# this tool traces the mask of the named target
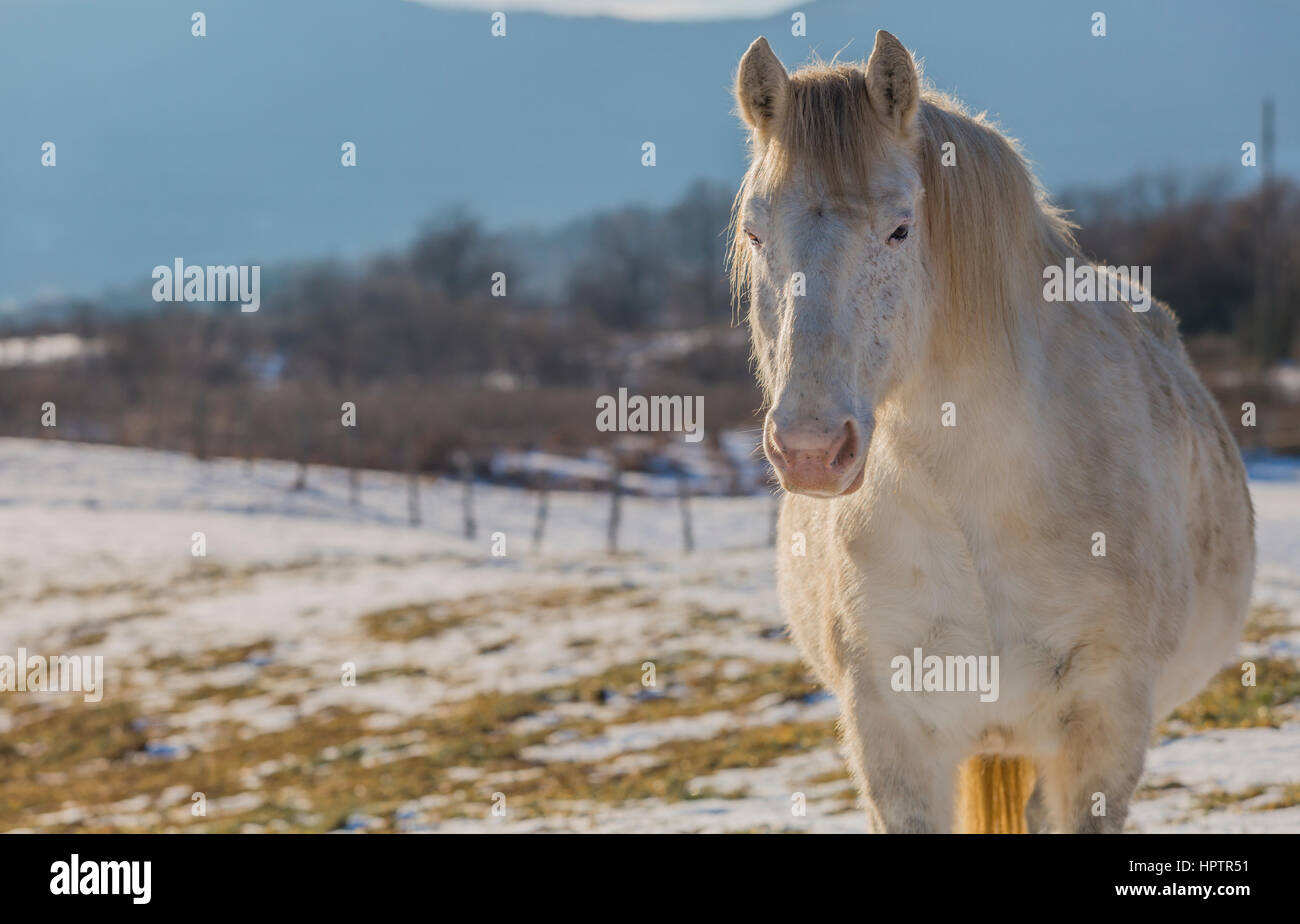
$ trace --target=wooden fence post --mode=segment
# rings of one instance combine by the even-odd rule
[[[678,497],[682,520],[683,544],[686,552],[692,552],[694,548],[694,542],[691,513],[689,503],[690,490],[687,481],[687,477],[684,473],[678,480]]]
[[[408,491],[408,517],[410,526],[417,527],[421,525],[421,513],[419,493],[419,474],[416,463],[416,453],[414,441],[408,440],[406,455],[406,460]]]
[[[307,430],[307,423],[300,412],[295,427],[295,441],[297,445],[297,451],[299,466],[295,480],[291,490],[296,491],[306,490],[308,465]]]
[[[239,431],[240,452],[244,459],[244,475],[249,476],[253,475],[254,461],[252,439],[251,404],[246,390],[241,390],[237,412],[240,418]]]
[[[358,438],[356,426],[347,428],[345,434],[349,489],[349,503],[355,509],[360,507],[361,499],[361,479],[358,467],[358,457],[357,444]]]
[[[473,471],[470,457],[468,453],[461,452],[457,454],[458,465],[463,486],[463,494],[462,501],[465,538],[473,540],[476,534],[476,524],[473,508],[474,499],[473,494]]]
[[[621,515],[621,498],[622,490],[620,462],[615,458],[611,463],[610,486],[610,505],[607,532],[607,550],[609,554],[616,554],[618,550],[618,533]]]
[[[549,475],[544,470],[539,476],[537,485],[538,501],[534,529],[532,539],[532,545],[534,553],[540,551],[547,521],[549,504]]]

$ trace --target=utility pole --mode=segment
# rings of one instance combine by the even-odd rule
[[[1258,357],[1266,370],[1281,350],[1284,354],[1291,344],[1277,341],[1287,333],[1280,328],[1277,315],[1274,256],[1276,248],[1276,190],[1274,184],[1275,107],[1272,98],[1264,98],[1262,106],[1261,141],[1259,159],[1261,171],[1260,200],[1260,224],[1256,257],[1255,278],[1255,344]]]

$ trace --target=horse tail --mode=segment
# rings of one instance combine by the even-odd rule
[[[1026,808],[1036,777],[1034,763],[1027,758],[978,755],[967,760],[960,766],[958,790],[958,831],[962,833],[999,834],[1027,834]]]

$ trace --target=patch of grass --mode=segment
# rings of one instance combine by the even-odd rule
[[[798,834],[803,832],[795,828],[783,828],[765,824],[761,825],[755,825],[727,831],[727,833],[736,835],[755,834]]]
[[[605,769],[608,762],[547,764],[546,773],[506,788],[512,811],[524,817],[539,817],[554,812],[556,804],[597,802],[615,804],[633,800],[652,798],[667,801],[683,801],[698,797],[699,789],[691,787],[694,779],[728,769],[764,767],[783,757],[834,744],[835,734],[834,722],[794,723],[734,729],[709,739],[669,741],[646,753],[647,766],[615,773]]]
[[[30,701],[35,697],[29,693],[27,701],[11,712],[14,719],[12,728],[0,735],[0,761],[7,771],[23,775],[74,769],[78,765],[102,759],[111,761],[143,748],[147,737],[135,726],[140,714],[129,704],[119,701],[92,703],[73,701],[62,704]],[[10,794],[7,788],[1,791],[6,799]]]
[[[1141,786],[1134,794],[1133,799],[1138,802],[1157,798],[1172,791],[1184,790],[1188,787],[1177,781],[1166,781],[1158,784],[1150,784]]]
[[[1209,812],[1221,809],[1256,798],[1267,791],[1267,787],[1261,786],[1253,786],[1246,789],[1237,791],[1229,791],[1218,789],[1196,794],[1194,802],[1197,809],[1202,812]]]
[[[426,677],[431,675],[426,668],[418,666],[398,666],[379,669],[366,672],[358,676],[356,681],[360,684],[381,681],[388,678],[401,677]]]
[[[489,645],[479,648],[477,653],[480,655],[488,655],[501,652],[509,648],[519,640],[517,636],[510,636],[510,637]]]
[[[32,826],[38,816],[77,806],[84,816],[45,821],[39,828],[48,831],[177,830],[236,832],[246,828],[325,832],[356,813],[380,819],[378,830],[396,830],[398,809],[419,801],[422,821],[486,816],[493,791],[507,794],[512,816],[533,817],[562,815],[567,804],[618,803],[633,799],[742,798],[746,793],[691,787],[692,780],[729,767],[764,767],[781,757],[834,743],[834,723],[786,723],[769,727],[738,727],[704,741],[670,741],[637,756],[647,760],[638,770],[615,764],[621,754],[600,761],[543,763],[523,755],[559,731],[582,738],[600,734],[609,720],[578,712],[553,723],[519,723],[522,718],[554,712],[557,702],[605,704],[617,693],[616,721],[652,721],[744,706],[775,693],[777,702],[803,697],[817,689],[799,663],[751,664],[690,651],[656,660],[659,688],[646,692],[639,662],[615,666],[602,673],[537,690],[513,693],[483,692],[397,724],[370,724],[371,712],[333,708],[299,716],[290,727],[264,732],[233,722],[205,723],[195,751],[169,759],[150,752],[149,745],[175,733],[166,716],[144,713],[129,685],[117,690],[113,701],[95,704],[49,700],[18,705],[9,731],[0,735],[0,830]],[[180,697],[183,703],[225,704],[252,696],[279,697],[280,704],[291,704],[312,689],[308,670],[274,662],[258,670],[253,681],[225,687],[206,684]],[[150,660],[150,670],[191,674],[271,654],[270,640]],[[209,815],[193,817],[188,799],[176,799],[177,787],[207,796]],[[263,682],[296,670],[310,681],[291,691]],[[147,796],[151,804],[115,821],[112,805]],[[396,667],[372,672],[363,679],[422,673],[423,668]],[[222,801],[251,793],[259,798],[243,805]]]
[[[1261,643],[1273,637],[1300,631],[1300,627],[1289,622],[1289,612],[1273,604],[1262,604],[1252,608],[1243,633],[1243,641]]]
[[[563,586],[524,593],[513,593],[508,595],[512,600],[517,601],[513,609],[525,611],[538,608],[542,609],[590,606],[636,590],[636,585],[624,584]],[[646,605],[644,599],[640,605]]]
[[[144,609],[130,611],[112,616],[107,621],[111,623],[132,621],[136,619],[155,618],[162,617],[168,615],[167,610],[156,608],[148,608]]]
[[[723,622],[731,622],[740,620],[741,615],[738,609],[732,608],[721,610],[714,610],[696,606],[688,619],[692,628],[708,628]]]
[[[1264,805],[1254,807],[1258,811],[1270,811],[1294,807],[1300,805],[1300,784],[1290,783],[1281,787],[1281,792],[1278,798]]]
[[[102,623],[94,623],[76,626],[71,630],[67,642],[68,646],[72,648],[91,647],[101,644],[108,637],[108,632],[102,628]]]
[[[608,727],[603,722],[578,717],[520,732],[516,720],[550,711],[557,702],[599,702],[610,688],[630,693],[640,690],[640,664],[628,664],[563,685],[523,693],[486,692],[449,705],[436,714],[383,733],[391,741],[419,730],[424,747],[407,755],[403,745],[387,752],[394,759],[370,766],[360,748],[344,753],[326,766],[305,775],[301,769],[289,768],[266,777],[262,783],[272,799],[281,786],[309,793],[312,815],[321,817],[319,831],[355,811],[393,822],[392,814],[404,803],[435,794],[449,799],[427,813],[432,820],[486,815],[493,791],[505,792],[513,817],[555,815],[566,803],[615,803],[642,798],[677,800],[705,797],[690,781],[728,767],[765,767],[778,758],[834,742],[834,723],[797,723],[737,729],[705,741],[670,741],[648,752],[648,766],[633,770],[611,769],[620,754],[603,761],[542,763],[522,756],[527,748],[543,743],[559,730],[590,737]],[[708,711],[719,706],[706,695],[728,684],[738,691],[735,699],[751,700],[778,690],[795,697],[813,688],[797,664],[764,665],[736,680],[723,680],[719,664],[690,652],[659,663],[659,677],[691,672],[687,697],[637,701],[619,716],[619,721],[643,721]],[[471,780],[450,772],[468,766],[482,772]],[[519,774],[508,783],[495,777]],[[740,792],[720,796],[740,799]]]
[[[317,756],[330,745],[341,749],[364,734],[364,714],[331,709],[308,717],[283,730],[249,736],[244,728],[226,724],[213,730],[213,739],[204,750],[171,760],[148,756],[146,744],[167,733],[130,704],[119,701],[62,708],[38,708],[28,721],[0,735],[0,817],[0,831],[31,825],[34,816],[73,805],[86,809],[87,818],[41,828],[50,831],[100,831],[127,830],[97,820],[106,806],[145,795],[155,799],[166,790],[180,785],[205,794],[209,801],[247,791],[251,769],[270,761],[293,761],[293,755]],[[166,825],[220,831],[237,831],[244,813],[228,818],[191,817],[186,802],[182,820]],[[67,776],[56,788],[47,784],[48,774],[63,771]],[[158,830],[159,825],[146,825],[142,830]]]
[[[729,677],[725,669],[730,662],[698,651],[686,651],[655,661],[655,687],[642,686],[643,673],[639,663],[618,665],[600,673],[579,679],[568,685],[549,689],[544,694],[550,702],[588,702],[603,703],[616,694],[630,700],[611,724],[658,721],[670,718],[687,717],[724,709],[736,709],[776,693],[782,703],[802,699],[820,691],[818,686],[800,661],[765,663],[753,666],[744,674]]]
[[[472,617],[457,610],[456,601],[451,603],[410,604],[365,614],[362,618],[363,625],[372,637],[387,641],[408,641],[413,639],[434,637],[442,632],[462,624]]]
[[[810,785],[822,785],[851,779],[846,768],[840,768],[838,769],[829,771],[807,778],[806,783]]]
[[[691,790],[687,797],[691,800],[716,799],[727,800],[736,800],[748,798],[751,792],[748,786],[736,790],[726,791],[721,791],[711,787],[707,786]]]
[[[273,643],[269,638],[252,643],[214,648],[192,655],[172,654],[152,659],[146,663],[146,668],[153,671],[183,671],[188,672],[203,671],[246,661],[255,656],[267,656],[273,649]]]
[[[488,594],[399,606],[365,614],[361,618],[362,624],[373,637],[387,641],[407,641],[420,638],[430,638],[469,622],[499,613],[526,612],[562,608],[591,606],[618,595],[627,593],[634,588],[622,585],[552,587],[537,591]]]
[[[310,557],[281,563],[260,562],[237,567],[233,567],[214,561],[196,560],[189,569],[176,576],[172,581],[173,586],[195,583],[228,582],[238,584],[265,574],[290,574],[317,568],[323,564],[321,557]]]
[[[191,584],[208,584],[220,582],[238,585],[263,574],[274,573],[291,573],[319,567],[323,562],[318,557],[277,564],[258,563],[235,568],[213,561],[197,560],[187,569],[169,578],[167,583],[152,585],[140,580],[120,581],[71,586],[47,585],[34,598],[38,602],[62,596],[84,599],[121,594],[130,594],[147,600],[174,599],[177,590]]]
[[[56,597],[69,596],[81,599],[122,594],[140,593],[147,589],[145,583],[138,581],[118,581],[104,583],[70,586],[48,585],[36,594],[35,601],[40,602]]]
[[[183,694],[177,698],[178,703],[209,703],[226,704],[239,699],[264,695],[266,691],[254,682],[232,686],[217,686],[205,684]]]
[[[1160,728],[1161,735],[1175,737],[1182,732],[1179,725],[1192,729],[1251,727],[1278,727],[1286,719],[1279,708],[1300,698],[1300,668],[1291,660],[1263,658],[1254,660],[1256,686],[1242,685],[1243,673],[1240,666],[1229,667],[1216,676],[1199,696],[1179,708]]]

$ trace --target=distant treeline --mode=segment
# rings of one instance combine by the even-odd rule
[[[701,182],[667,210],[629,208],[595,217],[545,252],[567,255],[559,285],[529,285],[538,257],[518,236],[488,234],[474,217],[455,211],[430,224],[410,247],[355,269],[325,262],[280,275],[264,267],[262,306],[257,313],[240,313],[237,307],[143,303],[137,313],[108,313],[92,302],[79,305],[73,323],[8,330],[10,337],[69,330],[96,347],[69,361],[0,368],[0,434],[60,437],[183,450],[205,455],[242,455],[398,469],[445,470],[460,450],[482,461],[493,449],[534,447],[572,453],[602,446],[612,436],[595,431],[595,398],[623,387],[646,394],[704,395],[706,432],[756,427],[760,399],[750,374],[746,330],[736,325],[723,263],[732,192]],[[1267,191],[1233,196],[1209,186],[1190,193],[1167,181],[1138,179],[1121,190],[1066,195],[1085,250],[1111,264],[1151,265],[1154,293],[1177,310],[1189,340],[1206,334],[1214,361],[1257,371],[1294,352],[1300,289],[1300,192],[1292,182],[1277,182]],[[53,434],[40,426],[40,407],[54,401],[59,423]],[[340,427],[341,405],[347,400],[357,407],[357,430]],[[505,297],[491,295],[492,278],[504,272]]]
[[[1085,251],[1104,263],[1151,266],[1154,295],[1169,304],[1178,315],[1185,338],[1214,332],[1232,336],[1249,359],[1266,365],[1295,354],[1300,329],[1295,322],[1300,301],[1300,187],[1288,180],[1260,184],[1248,195],[1225,195],[1222,184],[1209,179],[1193,189],[1173,176],[1138,176],[1114,190],[1068,193],[1061,198],[1078,227],[1077,236]]]

